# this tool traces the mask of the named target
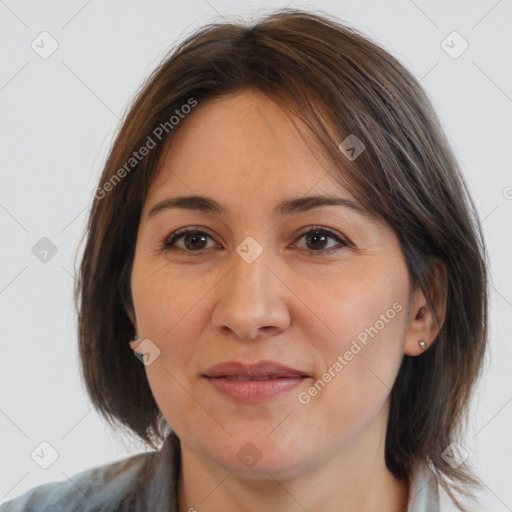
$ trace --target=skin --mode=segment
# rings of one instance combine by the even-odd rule
[[[395,480],[385,464],[384,451],[390,392],[404,354],[420,356],[419,339],[431,344],[439,331],[422,292],[411,291],[407,269],[397,236],[383,223],[343,206],[325,206],[284,217],[271,215],[273,207],[283,199],[321,193],[352,199],[326,172],[326,164],[312,154],[292,122],[272,100],[257,91],[246,90],[230,96],[201,103],[183,122],[164,154],[159,174],[150,186],[141,215],[131,281],[134,310],[133,324],[141,339],[130,344],[133,350],[146,338],[159,348],[160,354],[146,369],[149,384],[160,410],[181,441],[182,461],[179,483],[179,510],[204,512],[280,510],[286,511],[395,512],[407,509],[409,482]],[[215,364],[231,359],[250,363],[271,359],[311,375],[293,390],[261,404],[239,404],[222,395],[199,375]],[[349,348],[360,332],[373,325],[396,302],[403,308],[367,343],[307,405],[298,400]],[[163,210],[150,219],[147,212],[160,200],[193,193],[212,197],[228,209],[226,216],[183,209]],[[209,236],[194,243],[193,237],[177,239],[174,249],[160,249],[170,234],[184,227],[197,228]],[[264,250],[251,264],[244,260],[235,249],[250,235]],[[330,238],[310,242],[303,234],[315,227],[327,228],[351,244],[347,247]],[[236,455],[249,442],[260,452],[260,459],[249,468]],[[324,248],[330,253],[314,254]]]

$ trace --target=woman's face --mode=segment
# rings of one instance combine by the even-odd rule
[[[337,458],[352,462],[370,453],[374,457],[383,448],[388,410],[388,397],[404,354],[417,355],[408,273],[397,237],[390,229],[345,203],[308,208],[306,197],[320,195],[353,201],[312,154],[286,115],[267,97],[257,92],[246,91],[221,99],[200,103],[183,123],[164,156],[160,173],[149,189],[140,222],[131,281],[136,331],[145,343],[143,351],[151,354],[145,367],[149,384],[160,410],[185,447],[204,460],[228,469],[255,475],[269,471],[273,474],[292,475]],[[150,210],[158,203],[183,196],[202,196],[222,207],[223,213],[197,207],[206,204],[191,200],[173,208],[162,208],[150,215]],[[215,379],[210,368],[227,361],[249,365],[269,360],[297,371],[290,373],[263,365],[259,373],[241,368],[221,369]],[[276,209],[281,202],[299,199],[301,208]],[[163,249],[174,233],[186,227],[190,232]],[[273,378],[262,381],[253,378],[264,374]]]

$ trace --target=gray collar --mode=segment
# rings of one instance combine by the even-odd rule
[[[407,512],[439,512],[440,503],[439,498],[438,482],[436,476],[426,463],[422,463],[417,465],[413,470],[410,479],[410,487],[409,502]]]

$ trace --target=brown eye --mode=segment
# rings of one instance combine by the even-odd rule
[[[173,234],[162,246],[162,250],[173,248],[176,248],[184,250],[188,252],[199,252],[206,248],[208,238],[212,239],[209,235],[202,231],[185,228]],[[176,245],[176,241],[183,239],[183,246]]]
[[[333,232],[324,228],[313,228],[300,236],[299,239],[304,238],[306,242],[306,250],[317,254],[321,254],[331,252],[335,252],[339,249],[334,249],[331,247],[326,248],[329,242],[329,239],[334,240],[344,247],[348,245],[343,239]]]
[[[206,232],[195,229],[184,228],[172,234],[162,245],[162,250],[178,249],[190,253],[195,252],[200,253],[207,248],[208,239],[212,239]],[[324,228],[313,228],[301,235],[299,239],[304,238],[306,245],[305,250],[316,255],[335,252],[340,249],[336,245],[344,247],[348,246],[348,243],[335,233]],[[330,240],[337,242],[334,246],[328,247]],[[181,245],[175,242],[183,240]]]

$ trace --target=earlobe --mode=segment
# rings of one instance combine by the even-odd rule
[[[425,337],[421,337],[421,335],[417,335],[413,340],[412,335],[407,335],[406,342],[404,348],[404,353],[409,356],[418,356],[425,352],[430,348],[433,343],[429,338]]]
[[[406,340],[404,350],[405,354],[411,356],[416,356],[420,355],[428,349],[434,342],[441,327],[436,320],[434,313],[427,304],[422,293],[421,298],[425,303],[415,307],[416,314],[412,314],[406,336]]]
[[[140,338],[136,332],[132,335],[132,336],[131,340],[129,342],[130,348],[135,351],[142,341],[141,342]]]

